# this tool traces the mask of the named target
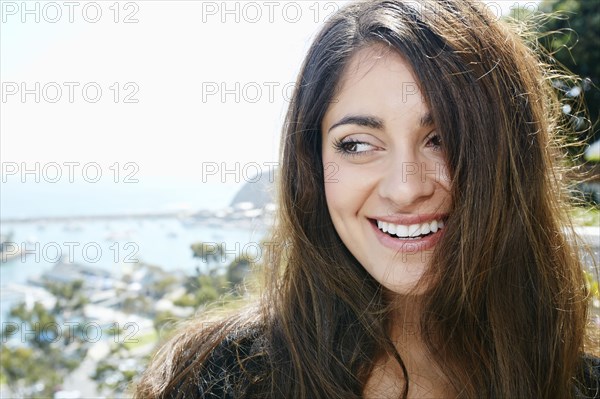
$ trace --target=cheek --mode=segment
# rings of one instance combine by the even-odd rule
[[[451,181],[449,173],[449,170],[444,163],[440,168],[440,173],[436,182],[439,188],[440,194],[443,197],[442,202],[446,204],[446,206],[450,206],[452,202],[451,194]]]
[[[427,172],[428,176],[437,182],[444,190],[449,191],[450,189],[451,181],[449,169],[445,160],[443,159],[434,159],[428,163]]]
[[[326,190],[329,188],[331,190],[333,184],[339,183],[340,179],[340,167],[339,163],[327,160],[327,158],[324,158],[323,173],[323,177]]]
[[[349,217],[356,212],[358,205],[356,185],[355,179],[348,175],[348,168],[341,165],[339,161],[328,161],[328,157],[324,157],[324,163],[323,167],[324,175],[324,184],[326,200],[328,209],[336,230],[341,233],[340,229],[343,229],[345,224],[349,222]]]
[[[332,156],[328,157],[324,155],[324,163],[323,167],[324,175],[324,185],[326,198],[328,207],[332,216],[343,214],[347,216],[357,214],[367,201],[373,192],[374,182],[373,176],[380,172],[374,172],[369,168],[364,165],[354,165],[348,162]]]
[[[334,161],[332,155],[325,148],[322,153],[323,171],[323,177],[325,193],[327,205],[331,212],[332,208],[332,205],[336,203],[336,198],[337,194],[336,190],[336,186],[339,181],[339,163]]]
[[[338,226],[337,222],[339,218],[340,213],[343,213],[344,203],[347,199],[342,190],[340,190],[339,171],[334,164],[324,165],[324,184],[327,207],[335,225]]]

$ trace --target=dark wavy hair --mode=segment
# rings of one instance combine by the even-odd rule
[[[425,343],[461,398],[571,398],[577,390],[587,312],[587,296],[582,265],[576,247],[564,231],[569,227],[559,139],[561,132],[560,106],[550,80],[553,73],[536,54],[536,46],[525,41],[475,0],[376,0],[349,4],[331,17],[313,43],[302,66],[283,130],[278,192],[279,213],[272,237],[271,253],[263,267],[267,279],[260,301],[248,310],[204,327],[198,322],[189,325],[160,350],[137,386],[137,398],[194,397],[200,386],[216,385],[224,373],[208,373],[216,349],[224,344],[241,349],[250,338],[250,350],[234,350],[239,397],[318,398],[359,399],[378,358],[391,355],[402,368],[405,382],[402,397],[407,398],[410,379],[402,358],[389,338],[390,305],[382,288],[344,246],[333,225],[326,204],[324,181],[326,170],[321,158],[322,120],[348,62],[359,49],[378,44],[397,52],[411,65],[444,144],[451,178],[452,208],[446,226],[446,232],[436,248],[425,279],[436,282],[426,292],[420,326]]]

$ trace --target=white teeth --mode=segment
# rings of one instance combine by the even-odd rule
[[[396,234],[397,235],[401,237],[407,237],[409,236],[408,231],[408,226],[402,225],[397,225]]]
[[[390,223],[388,226],[388,233],[391,234],[396,234],[396,228],[397,226],[393,224]]]
[[[404,225],[398,225],[391,223],[380,221],[378,219],[377,224],[378,228],[382,231],[397,236],[401,238],[416,237],[436,232],[444,227],[444,224],[442,220],[434,220],[430,222],[420,224]]]
[[[434,221],[431,222],[430,227],[431,232],[437,232],[438,228],[438,222],[434,220]]]
[[[420,225],[418,224],[412,224],[414,225],[410,225],[408,229],[409,231],[409,236],[414,237],[415,237],[421,234],[420,231]]]

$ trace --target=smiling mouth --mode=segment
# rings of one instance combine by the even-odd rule
[[[444,228],[444,220],[441,219],[417,224],[405,225],[395,224],[377,220],[370,220],[380,231],[393,238],[405,240],[419,240],[423,238],[434,234]]]

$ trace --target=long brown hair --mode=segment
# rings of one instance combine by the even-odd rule
[[[569,226],[557,140],[560,124],[559,103],[551,85],[551,75],[534,50],[476,0],[376,0],[350,4],[329,19],[311,47],[300,72],[283,131],[278,190],[279,214],[269,246],[271,252],[263,268],[267,277],[264,293],[255,307],[204,328],[197,322],[189,326],[163,347],[137,386],[138,398],[193,397],[212,351],[226,339],[238,346],[248,334],[239,333],[248,330],[261,341],[260,350],[238,361],[244,371],[250,358],[260,366],[245,380],[247,397],[316,398],[360,398],[377,356],[392,355],[405,371],[404,397],[408,394],[409,375],[389,336],[389,308],[383,288],[371,277],[345,247],[336,232],[326,206],[324,183],[330,172],[321,159],[321,122],[349,59],[361,48],[378,43],[400,53],[412,66],[442,139],[452,180],[451,191],[453,202],[444,237],[438,244],[424,280],[436,282],[426,292],[420,326],[427,346],[461,398],[572,398],[586,323],[587,296],[581,263],[575,245],[565,236],[564,227]]]

